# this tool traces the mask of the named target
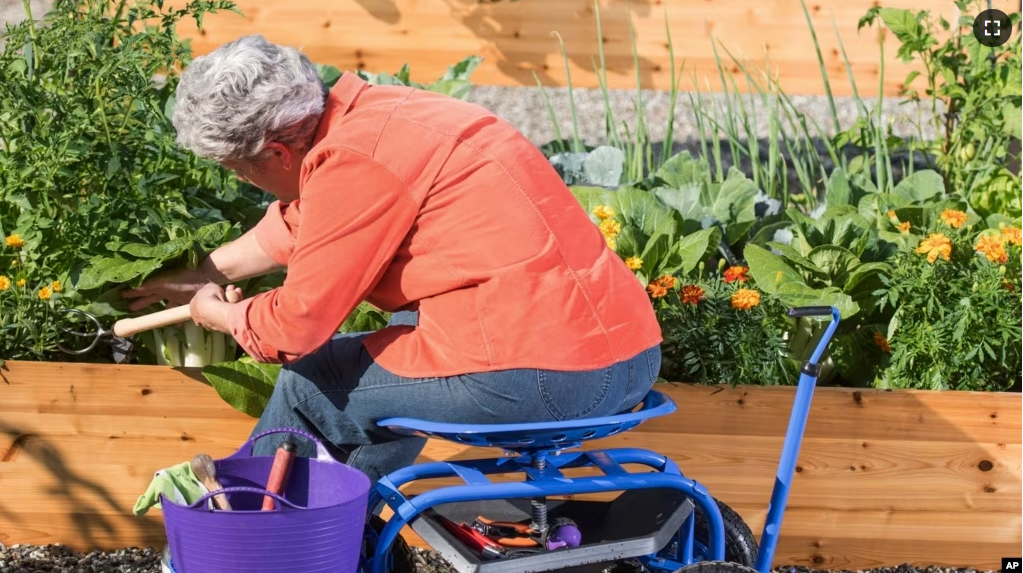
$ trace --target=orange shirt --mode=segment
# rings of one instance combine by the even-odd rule
[[[363,299],[383,311],[419,310],[419,327],[392,326],[372,334],[363,342],[371,356],[385,369],[404,377],[434,377],[517,368],[577,371],[607,367],[661,342],[661,331],[643,285],[608,246],[596,226],[538,148],[507,123],[480,106],[424,91],[398,86],[370,86],[353,74],[345,74],[331,91],[313,146],[302,163],[300,198],[288,204],[274,202],[255,230],[258,243],[288,271],[282,287],[235,304],[230,314],[231,332],[242,347],[257,361],[287,363],[315,351],[335,334],[340,324]]]

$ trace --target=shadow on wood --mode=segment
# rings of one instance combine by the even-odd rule
[[[999,556],[1015,554],[1021,543],[1023,416],[1019,393],[925,392],[817,388],[782,528],[775,564],[832,569],[864,569],[903,564],[997,569]],[[0,383],[0,452],[15,452],[0,459],[0,543],[61,544],[77,549],[164,545],[160,511],[138,520],[130,509],[147,487],[154,472],[205,452],[217,459],[235,452],[248,436],[256,420],[227,407],[196,370],[148,366],[110,366],[57,363],[8,362],[7,383]],[[704,484],[712,494],[734,508],[760,536],[795,393],[792,387],[722,387],[667,384],[658,387],[678,404],[678,413],[649,421],[632,431],[588,445],[596,448],[633,447],[653,450],[672,458],[688,476]],[[418,461],[450,461],[499,455],[494,451],[431,439]],[[452,482],[448,479],[410,484],[409,494]],[[409,542],[423,543],[406,529]]]

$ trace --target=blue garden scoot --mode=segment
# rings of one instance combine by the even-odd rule
[[[388,522],[369,514],[360,573],[415,573],[415,560],[399,533],[407,524],[460,573],[521,573],[554,571],[577,573],[769,573],[818,374],[819,363],[840,321],[839,311],[831,307],[801,307],[788,310],[788,317],[831,317],[831,321],[801,373],[759,547],[747,524],[728,506],[712,497],[704,486],[684,475],[673,461],[655,452],[633,448],[569,451],[585,442],[625,432],[652,418],[676,412],[676,406],[667,396],[652,390],[638,408],[612,416],[551,423],[487,425],[444,424],[406,418],[386,418],[378,423],[395,433],[448,440],[462,445],[501,448],[507,455],[497,458],[417,464],[394,472],[380,479],[370,492],[369,511],[384,501],[395,513]],[[399,489],[415,481],[436,478],[459,478],[464,484],[437,488],[414,496],[403,494]],[[621,491],[612,502],[549,498]],[[497,474],[521,474],[521,481],[492,482],[487,476]],[[567,477],[561,470],[589,467],[594,475]],[[623,464],[638,464],[654,470],[633,473],[623,468]]]

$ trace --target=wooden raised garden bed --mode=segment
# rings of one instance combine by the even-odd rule
[[[820,387],[816,393],[775,562],[833,569],[857,569],[905,563],[997,569],[1002,556],[1017,555],[1021,542],[1021,403],[1020,394],[854,390]],[[140,520],[130,510],[156,470],[178,463],[201,451],[217,457],[234,452],[247,436],[255,421],[225,405],[197,371],[154,366],[114,366],[59,363],[7,362],[0,375],[0,544],[64,544],[77,549],[163,545],[164,536],[158,509]],[[664,385],[663,389],[679,404],[679,412],[596,444],[648,448],[673,457],[685,473],[704,483],[712,493],[736,509],[759,535],[792,402],[792,387],[723,387]],[[446,460],[494,454],[452,444],[430,442],[423,459]]]

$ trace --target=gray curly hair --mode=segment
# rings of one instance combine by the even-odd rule
[[[310,147],[324,108],[327,90],[309,59],[294,48],[275,45],[259,35],[240,38],[194,60],[184,71],[175,92],[176,101],[172,121],[177,133],[177,141],[183,147],[202,157],[218,161],[230,160],[248,162],[259,160],[265,143],[277,141],[302,149]]]

